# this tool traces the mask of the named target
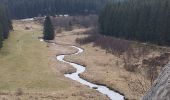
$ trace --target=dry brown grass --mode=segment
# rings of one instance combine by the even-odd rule
[[[65,78],[63,74],[75,71],[75,69],[68,65],[60,62],[56,60],[56,55],[75,52],[75,50],[69,47],[65,46],[48,44],[44,42],[40,42],[37,38],[41,36],[42,31],[42,27],[38,24],[37,24],[32,21],[14,21],[14,27],[15,31],[11,33],[10,38],[6,40],[3,48],[0,52],[0,63],[1,67],[0,74],[0,100],[49,100],[53,99],[66,100],[101,100],[108,99],[106,96],[99,93],[94,90],[90,89],[89,88],[67,78]],[[30,30],[25,30],[25,27],[30,27]]]
[[[132,99],[140,99],[144,93],[145,92],[149,89],[150,85],[150,81],[146,77],[145,69],[142,68],[142,61],[145,59],[153,58],[157,56],[160,56],[164,51],[164,53],[168,51],[168,49],[166,48],[159,47],[146,44],[141,44],[136,42],[123,40],[114,38],[97,36],[90,37],[89,34],[75,35],[71,35],[63,36],[66,34],[62,33],[63,37],[57,38],[56,37],[56,41],[61,41],[65,43],[75,44],[80,45],[75,42],[80,42],[82,49],[83,47],[85,51],[81,54],[76,56],[68,57],[65,59],[67,60],[75,62],[82,63],[86,65],[87,69],[85,73],[81,74],[81,78],[82,77],[92,82],[100,84],[105,84],[110,87],[124,94],[127,98]],[[125,63],[127,63],[127,66],[125,66]]]
[[[66,60],[79,63],[85,65],[87,69],[85,73],[81,74],[81,78],[82,77],[92,82],[99,84],[104,84],[111,88],[124,94],[127,98],[135,100],[136,99],[138,100],[143,94],[150,86],[150,80],[147,79],[145,75],[147,74],[146,71],[149,67],[148,66],[149,64],[144,67],[142,67],[144,59],[150,62],[157,60],[158,58],[162,58],[160,55],[170,51],[166,48],[160,47],[152,45],[145,44],[141,44],[134,42],[119,39],[104,37],[98,36],[100,37],[90,37],[89,34],[81,34],[86,31],[90,29],[75,29],[72,31],[65,31],[60,34],[58,34],[54,42],[61,44],[80,45],[76,43],[82,39],[86,38],[82,43],[81,47],[85,50],[82,54],[74,56],[68,57],[67,56]],[[75,71],[72,67],[66,64],[59,62],[56,63],[55,54],[61,54],[71,52],[76,52],[71,48],[59,45],[53,46],[55,45],[49,45],[50,52],[49,57],[50,55],[50,67],[60,78],[62,80],[69,82],[71,81],[70,87],[68,90],[59,92],[54,92],[60,95],[55,95],[54,98],[61,99],[65,100],[66,99],[70,100],[74,98],[75,99],[81,99],[86,100],[87,98],[93,100],[100,100],[107,99],[105,96],[101,95],[95,91],[89,89],[73,81],[65,79],[63,76],[64,73],[69,73]],[[45,97],[45,100],[53,97],[53,96],[49,95]],[[166,61],[169,57],[165,57],[165,58],[162,62]],[[41,30],[36,28],[30,28],[32,29]],[[39,95],[38,97],[40,100],[42,99]],[[161,70],[160,66],[157,71]],[[19,23],[18,27],[20,28],[21,26]],[[34,97],[38,98],[35,95]],[[32,23],[32,21],[30,25],[34,23]],[[163,64],[160,65],[163,66]],[[25,90],[24,93],[25,95]]]
[[[124,64],[124,68],[128,71],[133,72],[137,72],[135,71],[140,70],[141,66],[145,65],[145,68],[150,68],[153,63],[155,63],[155,67],[158,66],[160,70],[167,62],[169,60],[169,56],[168,52],[170,51],[169,48],[161,47],[155,45],[149,44],[142,44],[134,41],[130,41],[107,36],[100,35],[95,29],[91,29],[83,33],[83,34],[87,34],[88,36],[81,38],[77,38],[76,41],[78,43],[81,45],[92,43],[93,43],[93,46],[96,46],[101,47],[101,48],[106,50],[106,53],[111,53],[122,59],[123,59]],[[144,61],[148,61],[149,60],[150,65],[148,64],[143,63]],[[155,71],[157,70],[155,69],[154,69]]]

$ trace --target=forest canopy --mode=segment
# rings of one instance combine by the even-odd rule
[[[100,15],[99,20],[101,32],[102,34],[122,38],[133,40],[135,40],[145,42],[149,42],[158,44],[163,45],[170,45],[170,1],[168,0],[125,0],[122,2],[116,2],[112,4],[107,4],[106,6]]]
[[[102,9],[107,2],[111,0],[0,0],[0,2],[4,4],[8,7],[10,12],[12,16],[12,18],[19,19],[21,18],[36,17],[39,15],[43,15],[41,16],[47,15],[64,14],[69,14],[73,15],[76,14],[80,14],[99,13],[100,9]]]

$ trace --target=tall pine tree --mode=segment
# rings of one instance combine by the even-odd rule
[[[2,25],[0,23],[0,47],[1,49],[3,44],[3,40],[2,29]]]
[[[44,27],[44,32],[43,30],[44,37],[42,37],[46,40],[53,40],[54,39],[54,35],[55,35],[53,26],[51,21],[50,16],[48,16],[45,18]]]
[[[7,39],[10,31],[10,30],[14,29],[12,28],[12,24],[7,8],[5,6],[0,4],[0,49],[2,46],[4,38],[5,39]]]

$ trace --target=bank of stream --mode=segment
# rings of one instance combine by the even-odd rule
[[[85,72],[86,68],[84,66],[71,62],[66,61],[64,60],[65,56],[77,55],[83,52],[84,50],[80,48],[75,46],[71,46],[71,47],[76,49],[79,51],[73,54],[58,55],[57,58],[57,60],[65,63],[69,64],[75,68],[76,68],[77,71],[74,73],[69,74],[65,74],[65,77],[69,78],[80,83],[89,87],[92,89],[94,89],[103,94],[108,96],[111,100],[124,100],[124,96],[110,89],[106,86],[94,84],[90,82],[87,81],[87,80],[80,78],[80,77],[79,75],[84,72]]]

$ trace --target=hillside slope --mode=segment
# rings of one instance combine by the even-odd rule
[[[170,98],[170,63],[168,63],[162,71],[158,77],[154,84],[148,92],[146,93],[142,99],[143,100],[169,100]]]

